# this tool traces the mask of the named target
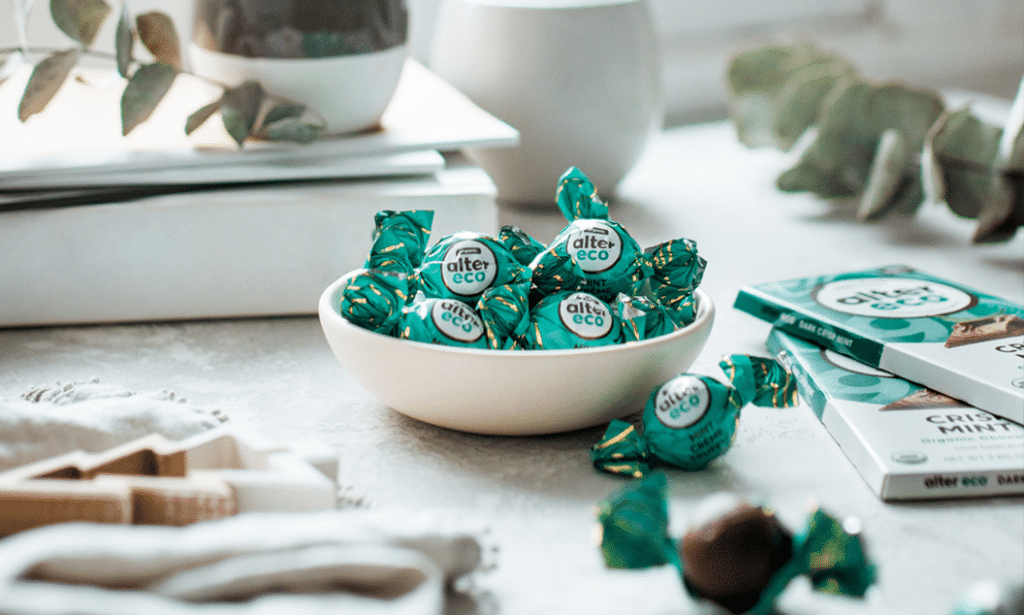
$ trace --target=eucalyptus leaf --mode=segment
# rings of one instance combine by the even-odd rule
[[[136,16],[136,26],[140,40],[157,62],[161,62],[174,68],[180,70],[181,66],[180,46],[179,39],[171,18],[164,13],[156,11],[146,13]]]
[[[130,78],[121,99],[122,134],[127,135],[140,124],[148,119],[171,87],[178,74],[177,70],[170,66],[159,62],[142,65]]]
[[[956,215],[967,218],[978,218],[992,187],[991,167],[995,159],[1003,129],[983,122],[971,114],[969,108],[963,108],[941,117],[929,134],[924,164],[932,166],[931,193],[933,199],[944,201]]]
[[[251,133],[256,124],[265,95],[262,85],[255,81],[247,81],[239,86],[227,89],[222,99],[221,115],[225,128],[234,140],[241,146],[244,141]]]
[[[135,35],[131,28],[130,18],[128,12],[127,4],[123,4],[116,30],[115,37],[115,53],[118,72],[122,77],[129,78],[129,70],[132,58],[132,52],[134,44]]]
[[[857,215],[858,219],[865,221],[876,220],[889,211],[892,206],[898,190],[903,183],[905,177],[909,175],[913,169],[911,153],[901,132],[890,128],[882,134],[870,172],[868,184],[861,199]]]
[[[186,121],[185,131],[186,135],[190,135],[201,126],[221,108],[223,99],[219,99],[202,107],[198,110],[190,114]]]
[[[20,121],[24,122],[31,116],[44,110],[63,85],[72,69],[76,64],[80,56],[80,51],[76,48],[54,52],[35,66],[27,84],[19,105],[18,114]]]
[[[275,122],[265,124],[262,134],[271,140],[280,141],[288,141],[300,143],[308,143],[317,139],[324,130],[324,126],[307,121],[299,117],[288,117]]]
[[[51,14],[54,22],[60,30],[84,47],[89,47],[112,9],[104,0],[50,0],[50,6]]]
[[[285,102],[276,104],[270,108],[263,120],[263,125],[270,125],[282,120],[290,118],[297,118],[302,116],[306,111],[306,106],[298,103]]]
[[[854,77],[856,71],[848,64],[827,59],[822,59],[793,72],[776,94],[772,111],[772,131],[776,146],[783,151],[789,151],[806,131],[816,123],[821,111],[821,105],[826,96],[840,84]]]

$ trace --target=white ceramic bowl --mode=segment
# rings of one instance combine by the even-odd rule
[[[196,74],[234,87],[247,80],[256,80],[269,92],[303,103],[323,117],[331,134],[342,134],[371,128],[377,124],[396,89],[408,55],[408,48],[404,45],[377,52],[320,58],[298,59],[270,58],[252,58],[212,51],[191,43],[189,47],[192,68]]]
[[[348,274],[331,284],[320,297],[319,314],[322,327],[332,351],[352,378],[386,405],[403,414],[428,423],[460,431],[498,435],[532,435],[556,433],[595,426],[641,409],[653,388],[686,370],[696,359],[711,332],[715,306],[707,294],[697,289],[698,310],[694,323],[682,329],[650,340],[590,349],[527,351],[504,351],[458,348],[403,340],[374,333],[354,325],[339,314],[338,305]]]

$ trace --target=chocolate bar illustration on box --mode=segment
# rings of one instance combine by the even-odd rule
[[[1024,424],[1024,306],[902,265],[755,285],[741,289],[733,306],[771,323],[782,331],[853,358],[1015,422]]]
[[[811,408],[871,489],[884,500],[939,498],[961,498],[1024,493],[1024,427],[968,405],[952,398],[777,330],[769,336],[766,347],[791,369],[798,383],[802,402]]]

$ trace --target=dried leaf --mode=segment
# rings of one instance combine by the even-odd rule
[[[226,90],[222,99],[221,114],[225,129],[240,146],[251,133],[256,123],[265,94],[261,85],[254,81],[247,81],[237,87]]]
[[[50,6],[51,14],[54,22],[60,30],[84,47],[90,47],[104,21],[112,9],[104,0],[50,0]]]
[[[204,106],[191,114],[186,121],[185,131],[186,135],[190,135],[207,121],[215,113],[221,108],[222,102],[222,98],[215,101]]]
[[[141,66],[128,81],[121,100],[122,134],[127,135],[136,127],[150,117],[159,103],[170,89],[178,73],[174,68],[159,62]]]
[[[122,77],[127,78],[132,58],[132,53],[135,35],[131,28],[127,5],[128,4],[124,4],[119,18],[115,35],[115,53],[118,71]]]
[[[180,45],[177,33],[170,17],[164,13],[158,11],[154,11],[138,15],[136,19],[136,24],[140,40],[156,61],[161,62],[179,70],[181,69]]]
[[[0,65],[0,85],[14,74],[24,61],[24,55],[19,51],[15,51],[4,56]]]
[[[57,93],[65,82],[71,70],[77,63],[81,52],[76,48],[54,52],[35,66],[27,84],[25,91],[19,105],[18,116],[23,123],[31,116],[43,110]]]
[[[324,130],[324,126],[307,121],[299,117],[288,117],[265,125],[262,134],[271,140],[280,141],[288,141],[300,143],[308,143],[317,139]]]

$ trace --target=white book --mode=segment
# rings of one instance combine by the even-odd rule
[[[853,359],[774,329],[766,344],[769,351],[779,356],[797,378],[802,402],[812,409],[872,490],[884,500],[963,498],[1024,493],[1024,427]]]
[[[435,174],[378,181],[316,182],[159,195],[121,203],[0,212],[0,327],[299,314],[315,314],[320,292],[341,275],[361,266],[370,247],[374,214],[381,210],[434,209],[433,239],[462,230],[495,233],[498,225],[494,183],[480,168],[450,160],[446,169]]]
[[[197,170],[206,177],[216,174],[215,167],[242,167],[252,181],[264,181],[268,168],[278,180],[287,161],[296,162],[294,169],[307,178],[311,161],[322,160],[329,164],[322,169],[322,177],[352,177],[352,171],[328,166],[343,158],[372,157],[384,163],[373,171],[364,163],[353,167],[357,176],[408,174],[388,155],[425,150],[453,151],[467,147],[498,147],[518,144],[519,132],[483,109],[430,70],[410,58],[407,62],[394,95],[381,119],[379,129],[339,136],[327,136],[307,144],[262,141],[248,142],[240,149],[215,116],[188,137],[183,130],[189,114],[219,97],[222,90],[188,74],[181,74],[150,118],[125,137],[121,136],[120,99],[125,83],[115,72],[82,69],[88,80],[87,84],[70,78],[46,109],[21,124],[15,113],[29,73],[24,69],[0,86],[0,134],[5,135],[0,157],[0,188],[51,188],[60,185],[59,178],[67,173],[75,186],[88,185],[90,174],[96,174],[95,186],[134,182],[132,175],[141,172],[181,171],[180,181],[186,181]]]

